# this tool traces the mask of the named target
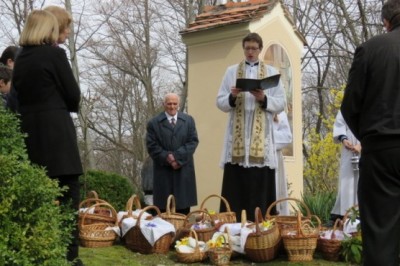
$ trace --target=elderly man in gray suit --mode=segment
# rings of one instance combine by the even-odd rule
[[[180,99],[178,95],[174,93],[168,93],[164,99],[164,112],[157,115],[150,120],[147,125],[146,143],[148,152],[153,161],[154,178],[153,183],[153,197],[154,203],[162,212],[166,209],[167,199],[170,194],[174,195],[176,202],[176,212],[184,214],[189,214],[191,206],[197,205],[197,197],[195,173],[193,155],[199,142],[196,128],[194,120],[190,115],[178,111]]]

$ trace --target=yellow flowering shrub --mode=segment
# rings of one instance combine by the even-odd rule
[[[338,110],[339,111],[343,96],[343,89],[330,89],[331,101],[326,110],[325,115],[322,119],[323,126],[320,132],[317,132],[315,128],[311,128],[305,135],[304,144],[305,163],[304,164],[304,180],[306,192],[307,191],[312,193],[318,191],[327,191],[329,192],[336,191],[340,159],[340,150],[341,146],[335,143],[333,139],[333,127]]]

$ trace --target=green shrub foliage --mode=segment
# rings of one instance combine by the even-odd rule
[[[14,157],[0,155],[0,265],[67,265],[65,258],[71,228],[65,227],[65,222],[73,217],[71,211],[62,211],[60,207],[56,206],[55,200],[60,194],[60,190],[56,182],[47,177],[43,169],[31,165],[26,161],[18,161]]]
[[[7,111],[0,105],[0,235],[0,265],[20,266],[41,265],[69,265],[66,260],[66,251],[70,240],[71,228],[65,225],[73,216],[72,210],[62,209],[55,204],[55,200],[62,192],[56,182],[47,177],[44,169],[31,165],[28,158],[24,141],[24,134],[20,131],[19,120],[14,114]]]
[[[131,183],[126,177],[115,174],[102,171],[88,170],[84,175],[80,177],[81,187],[81,199],[85,199],[88,192],[92,191],[92,190],[96,191],[100,199],[102,199],[108,202],[115,208],[117,212],[120,211],[125,210],[126,206],[126,203],[133,193],[140,193],[134,187]]]
[[[27,160],[27,155],[24,140],[24,134],[20,131],[18,118],[12,113],[8,111],[7,112],[1,104],[0,107],[0,150],[0,154],[5,155],[11,155],[17,157],[18,159],[22,159]]]

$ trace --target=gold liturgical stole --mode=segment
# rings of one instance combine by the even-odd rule
[[[235,102],[236,106],[233,119],[233,128],[232,163],[244,163],[245,157],[245,91],[238,94]],[[261,164],[264,162],[265,148],[266,113],[257,102],[256,104],[252,119],[252,125],[250,145],[249,156],[249,162]],[[237,78],[245,78],[245,60],[239,63],[237,70]],[[265,66],[261,61],[258,68],[258,79],[261,79],[265,77]]]

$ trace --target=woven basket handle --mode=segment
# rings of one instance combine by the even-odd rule
[[[195,230],[191,229],[190,230],[189,236],[192,236],[195,240],[196,241],[195,252],[200,252],[199,242],[198,240],[198,236]]]
[[[79,203],[79,209],[84,208],[89,208],[93,206],[94,204],[101,203],[107,203],[106,201],[101,199],[95,198],[88,198]]]
[[[228,240],[225,236],[225,234],[222,234],[217,237],[215,241],[218,241],[218,239],[223,238],[224,242],[223,241],[224,245],[222,246],[226,247],[226,246],[230,249],[228,250],[232,250],[231,244],[230,242],[229,233],[226,232],[227,236],[228,234]]]
[[[226,211],[229,212],[231,212],[231,209],[229,204],[227,200],[223,197],[219,195],[215,194],[212,194],[210,195],[204,199],[200,206],[200,209],[203,210],[205,209],[204,204],[205,206],[206,201],[210,199],[211,198],[219,198],[224,203],[226,207]]]
[[[263,218],[261,211],[262,210],[258,207],[256,207],[255,210],[255,214],[254,214],[255,219],[256,235],[260,235],[261,231],[260,229],[260,225],[258,225],[264,221]]]
[[[246,224],[247,220],[247,214],[245,209],[244,208],[241,212],[241,225],[242,229]]]
[[[294,201],[298,203],[303,206],[306,211],[306,218],[310,218],[311,216],[311,212],[307,205],[303,202],[295,198],[284,198],[279,200],[278,200],[272,203],[268,208],[266,212],[266,218],[264,219],[268,220],[275,216],[271,216],[270,213],[273,207],[277,205],[278,203],[286,201]]]
[[[205,221],[206,219],[204,215],[205,213],[207,217],[208,215],[209,220],[214,226],[213,221],[210,215],[207,211],[201,210],[196,210],[194,211],[193,211],[186,215],[186,220],[185,218],[184,226],[187,226],[188,224],[189,218],[193,216],[194,214],[198,213],[202,213],[203,215],[202,219],[201,220],[201,221]]]
[[[229,247],[232,251],[231,242],[231,236],[229,227],[226,226],[224,231],[227,235],[228,239]]]
[[[301,231],[302,225],[302,218],[301,220],[302,215],[300,210],[297,210],[296,214],[297,220],[297,235],[300,236],[304,236],[302,229]]]
[[[157,216],[160,216],[161,213],[158,207],[154,205],[149,205],[151,206],[147,206],[141,210],[141,212],[139,213],[137,221],[136,226],[140,227],[140,223],[142,215],[147,211],[151,209],[152,209],[156,210],[157,214]]]
[[[302,221],[301,218],[301,213],[302,212],[298,211],[298,225],[301,225],[299,226],[298,227],[299,231],[298,232],[300,236],[306,237],[310,235],[310,234],[304,232],[305,227],[313,228],[317,228],[319,233],[321,226],[321,221],[318,216],[314,215],[311,215],[310,219],[305,220],[307,221]],[[317,226],[312,226],[312,224],[311,219],[314,218],[317,220]]]
[[[340,229],[343,230],[342,227],[343,227],[343,223],[342,223],[341,219],[337,218],[339,219],[336,219],[336,220],[333,227],[331,235],[331,239],[335,239],[336,237],[335,232],[338,228],[342,228]]]
[[[135,207],[134,210],[138,209],[142,209],[141,208],[140,198],[135,194],[133,194],[128,200],[126,205],[126,209],[128,213],[127,217],[133,217],[132,211],[133,209],[133,207]]]
[[[82,227],[82,229],[85,225],[85,220],[88,213],[89,215],[89,210],[93,208],[99,207],[101,206],[106,207],[111,210],[111,217],[117,217],[117,214],[115,209],[109,203],[105,202],[101,202],[93,205],[85,211],[83,215],[81,220],[80,221],[80,227]],[[115,225],[117,225],[117,220],[116,218],[115,220]]]
[[[171,215],[171,213],[176,213],[176,205],[175,198],[173,194],[171,194],[168,196],[166,210],[167,215]]]

